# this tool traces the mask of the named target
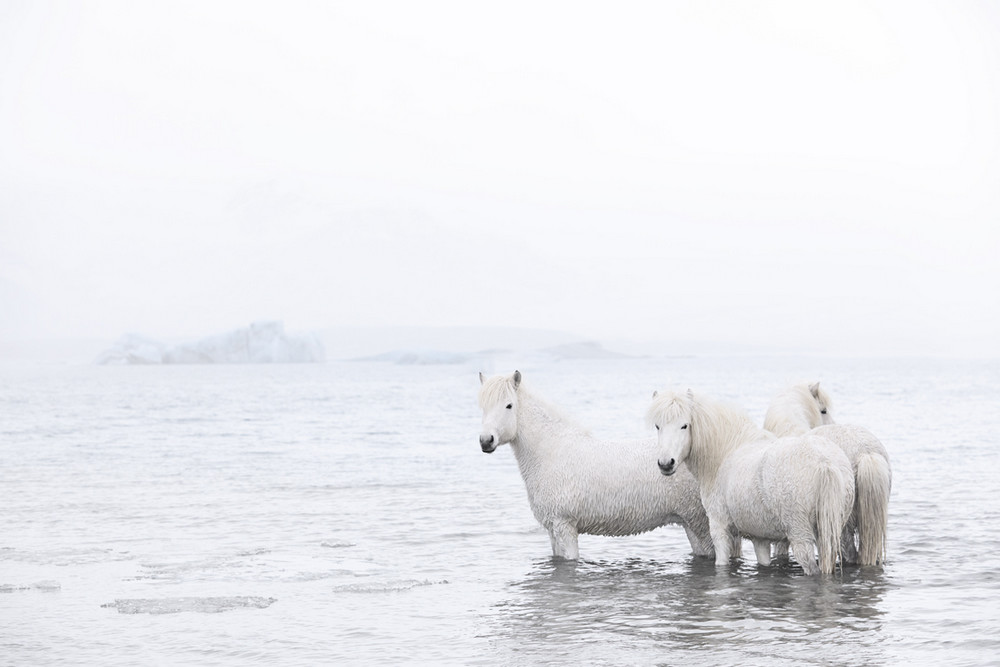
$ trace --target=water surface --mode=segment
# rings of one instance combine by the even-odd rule
[[[581,562],[552,561],[547,536],[532,518],[513,456],[505,446],[489,457],[478,450],[477,368],[464,365],[422,366],[337,362],[319,365],[114,367],[20,364],[0,366],[0,506],[0,653],[9,664],[248,664],[360,663],[539,664],[985,664],[1000,657],[1000,480],[996,439],[1000,370],[996,362],[694,358],[521,363],[526,382],[603,437],[645,436],[642,418],[652,389],[689,386],[743,404],[760,423],[769,398],[790,380],[820,378],[834,398],[837,421],[866,425],[887,444],[894,468],[888,565],[812,579],[791,563],[760,569],[751,557],[719,572],[709,560],[693,558],[679,526],[627,538],[580,536]]]

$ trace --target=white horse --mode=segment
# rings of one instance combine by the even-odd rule
[[[779,438],[755,425],[745,411],[689,392],[656,392],[646,418],[657,429],[660,452],[658,464],[663,475],[674,475],[684,462],[699,484],[701,496],[709,518],[717,566],[728,564],[732,536],[743,535],[752,540],[759,564],[770,564],[770,542],[788,540],[794,556],[807,574],[832,573],[835,567],[841,535],[854,501],[854,481],[849,461],[840,449],[824,438],[812,435]],[[813,554],[818,547],[819,565]]]
[[[578,558],[578,534],[618,536],[642,533],[666,524],[679,523],[685,528],[693,553],[699,556],[712,556],[712,544],[708,523],[695,480],[688,473],[668,481],[655,469],[656,445],[654,440],[602,441],[560,414],[555,408],[526,389],[520,372],[486,379],[480,372],[479,404],[483,411],[480,445],[483,452],[492,453],[498,446],[509,443],[517,461],[534,515],[549,533],[554,556],[574,560]]]
[[[876,565],[885,561],[889,498],[891,489],[891,468],[887,451],[881,442],[868,430],[859,426],[835,424],[832,413],[832,402],[826,391],[817,383],[799,384],[786,389],[772,400],[765,417],[764,428],[778,435],[799,435],[809,432],[825,437],[839,446],[851,462],[856,483],[856,500],[847,526],[849,533],[843,544],[846,562],[868,565]]]

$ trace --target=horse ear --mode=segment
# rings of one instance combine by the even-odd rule
[[[520,371],[515,370],[513,377],[513,382],[515,390],[517,389],[521,381],[521,375]]]
[[[694,395],[692,389],[688,388],[686,393],[688,400],[693,402],[694,400]]]
[[[479,372],[479,377],[481,384],[484,384],[485,382],[485,377],[483,373],[481,372]]]
[[[814,398],[819,398],[819,387],[820,383],[818,381],[809,385],[810,392]]]

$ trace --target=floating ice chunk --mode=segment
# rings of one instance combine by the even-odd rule
[[[339,585],[334,587],[333,591],[339,593],[395,593],[407,591],[418,587],[429,586],[441,584],[448,584],[448,580],[441,580],[435,581],[423,579],[425,580],[404,579],[406,580],[394,580],[381,582],[363,583],[355,583]]]
[[[260,609],[267,608],[277,599],[253,596],[236,596],[232,597],[184,597],[153,599],[119,599],[101,606],[105,608],[117,608],[120,614],[164,614],[185,612],[218,613],[239,608],[255,608]]]
[[[36,590],[48,592],[61,590],[61,584],[58,582],[50,580],[42,580],[44,581],[39,581],[32,584],[32,588],[36,589]]]
[[[0,593],[10,593],[18,591],[36,590],[46,592],[61,591],[61,584],[57,582],[49,580],[45,580],[36,582],[30,585],[8,584],[0,584]]]
[[[321,542],[322,547],[338,549],[339,548],[346,548],[355,546],[355,543],[350,542],[345,540],[329,540]]]

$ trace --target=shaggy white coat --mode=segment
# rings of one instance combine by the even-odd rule
[[[772,401],[765,416],[764,428],[778,435],[800,435],[808,432],[825,437],[839,446],[851,462],[856,484],[856,499],[842,545],[845,561],[866,566],[884,563],[887,551],[888,508],[892,476],[888,453],[883,444],[868,430],[860,426],[836,424],[833,418],[832,402],[828,394],[818,383],[793,385],[779,394]]]
[[[663,392],[655,395],[646,418],[657,428],[660,449],[659,462],[662,473],[670,475],[686,465],[700,485],[700,493],[709,518],[717,565],[728,564],[733,536],[742,535],[752,540],[759,564],[770,564],[770,542],[788,540],[794,557],[808,574],[833,573],[842,532],[854,502],[854,480],[849,461],[840,449],[825,438],[813,435],[779,438],[755,425],[743,410],[690,393]],[[819,564],[814,555],[818,548]]]
[[[520,372],[509,376],[480,377],[479,403],[483,411],[481,446],[488,453],[503,444],[510,444],[526,487],[529,504],[537,520],[548,531],[554,556],[567,559],[578,559],[578,534],[621,536],[642,533],[667,524],[681,524],[685,529],[694,555],[711,556],[713,552],[708,522],[694,477],[687,473],[668,480],[656,468],[656,440],[600,440],[564,416],[554,407],[530,392],[520,380]]]

